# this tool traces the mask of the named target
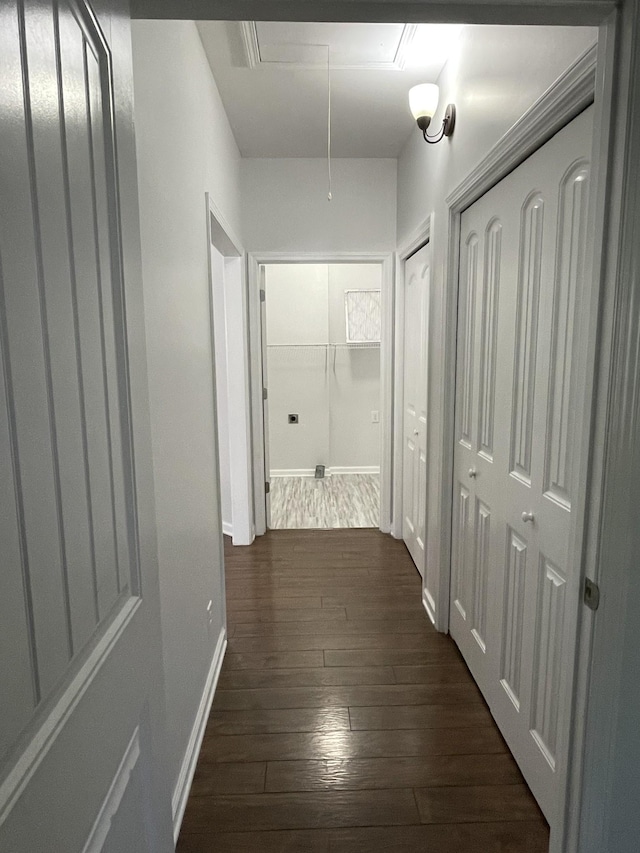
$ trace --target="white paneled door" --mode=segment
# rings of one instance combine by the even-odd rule
[[[3,200],[0,226],[0,851],[96,851],[158,853],[173,850],[170,799],[163,780],[161,664],[157,563],[141,293],[128,3],[116,1],[90,6],[82,0],[4,0],[0,6],[0,182]]]
[[[429,243],[420,249],[405,262],[403,417],[403,480],[402,535],[408,549],[421,575],[425,575],[425,546],[427,475],[426,455],[427,437],[428,323],[429,290],[431,266],[431,249]]]
[[[570,679],[566,652],[577,622],[566,606],[569,598],[575,601],[576,578],[569,576],[569,540],[572,503],[572,373],[576,370],[572,360],[575,305],[584,279],[592,108],[583,113],[462,214],[461,224],[454,485],[451,633],[460,648],[532,790],[549,821],[553,821],[566,771],[566,745],[561,741],[562,715],[567,713]]]

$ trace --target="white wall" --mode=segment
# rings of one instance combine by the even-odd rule
[[[219,561],[220,526],[217,490],[218,464],[214,451],[215,436],[205,199],[207,189],[236,233],[240,227],[238,182],[240,158],[194,23],[166,21],[133,23],[134,80],[144,285],[159,553],[164,665],[166,682],[167,746],[172,785],[178,778],[224,617],[222,566]],[[211,624],[206,609],[210,598],[214,602]]]
[[[333,201],[327,201],[327,161],[323,159],[243,159],[241,167],[243,238],[247,251],[314,252],[390,252],[396,248],[396,160],[382,159],[342,159],[332,161],[333,185]]]
[[[372,423],[371,412],[380,410],[380,349],[358,349],[326,344],[345,344],[345,289],[379,289],[381,285],[381,269],[379,264],[269,264],[265,275],[268,355],[269,424],[270,467],[272,472],[295,471],[311,472],[318,463],[332,469],[380,468],[380,423]],[[290,413],[299,414],[299,424],[289,424],[286,417]],[[318,344],[295,349],[279,346],[283,344]]]
[[[443,441],[442,407],[444,332],[444,299],[447,241],[447,211],[445,199],[514,123],[572,63],[596,41],[597,31],[585,28],[517,27],[478,26],[464,28],[455,53],[446,64],[437,82],[440,88],[439,108],[433,120],[433,128],[439,127],[444,106],[451,101],[457,106],[457,122],[453,136],[435,145],[425,144],[417,128],[409,137],[398,163],[398,246],[402,246],[429,214],[434,213],[434,225],[431,236],[433,253],[429,343],[430,382],[428,401],[428,475],[427,564],[437,572],[443,569],[440,565],[441,530],[440,501],[441,465]]]

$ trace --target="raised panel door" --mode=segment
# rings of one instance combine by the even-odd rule
[[[405,264],[403,423],[403,485],[402,534],[408,549],[421,575],[425,576],[425,539],[428,489],[426,456],[427,434],[428,335],[429,318],[428,314],[431,250],[428,243],[408,259]],[[427,599],[432,591],[426,589]]]
[[[588,109],[474,204],[462,216],[458,330],[456,428],[455,434],[451,630],[536,798],[548,819],[552,822],[566,771],[563,716],[567,711],[571,680],[565,653],[573,620],[566,615],[570,600],[576,602],[578,578],[568,577],[572,478],[571,439],[572,428],[573,321],[584,267],[592,110]]]

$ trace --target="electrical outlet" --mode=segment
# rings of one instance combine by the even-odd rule
[[[380,418],[379,415],[379,411],[375,410],[371,410],[371,422],[374,423],[379,423]]]

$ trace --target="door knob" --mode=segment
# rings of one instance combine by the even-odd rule
[[[533,523],[534,519],[534,514],[530,512],[523,512],[521,518],[522,516],[522,521],[526,523]]]
[[[477,476],[477,469],[473,467],[469,469],[468,473],[470,478],[476,478]]]

